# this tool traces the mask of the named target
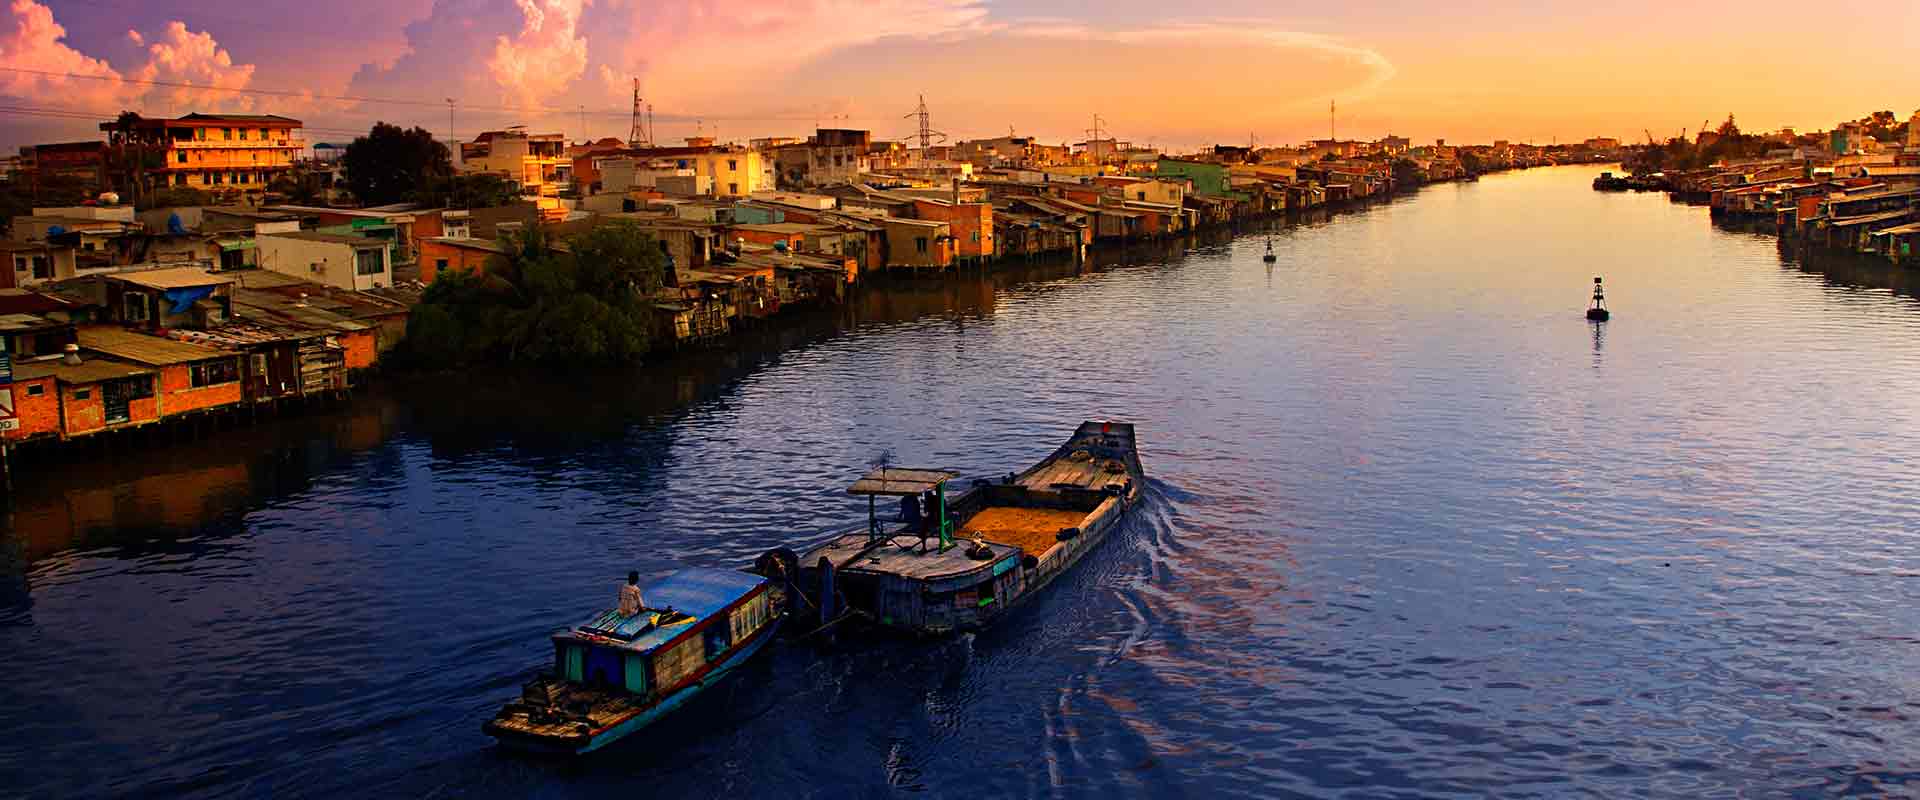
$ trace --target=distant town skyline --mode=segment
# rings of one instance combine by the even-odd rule
[[[515,124],[580,138],[626,135],[634,78],[653,107],[661,140],[703,133],[725,139],[803,135],[815,126],[872,129],[876,138],[905,139],[916,124],[906,117],[924,93],[937,128],[954,140],[1017,133],[1053,143],[1084,140],[1097,112],[1111,136],[1179,151],[1213,143],[1290,145],[1326,135],[1373,140],[1391,133],[1415,140],[1569,142],[1600,135],[1630,141],[1676,135],[1733,114],[1747,130],[1816,129],[1885,108],[1904,119],[1920,106],[1920,74],[1904,48],[1884,46],[1886,32],[1920,29],[1920,5],[1841,0],[1823,6],[1817,46],[1848,42],[1844,73],[1806,56],[1803,11],[1784,2],[1674,4],[1635,0],[1614,4],[1493,0],[1410,11],[1396,3],[1280,4],[1230,0],[1177,9],[1181,21],[1167,24],[1168,6],[1134,0],[1015,3],[972,0],[817,0],[762,6],[695,0],[670,4],[615,0],[340,0],[321,9],[290,0],[0,0],[0,146],[98,137],[97,124],[126,108],[153,116],[215,111],[282,114],[303,120],[308,142],[348,140],[378,119],[420,127],[461,136]]]

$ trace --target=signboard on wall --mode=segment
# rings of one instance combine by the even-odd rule
[[[19,424],[15,410],[13,390],[11,386],[0,388],[0,431],[13,430],[18,428]]]

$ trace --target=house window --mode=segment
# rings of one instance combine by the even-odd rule
[[[924,254],[928,252],[928,239],[925,237],[916,237],[916,249],[918,253]]]
[[[49,256],[45,255],[35,255],[31,257],[32,269],[32,274],[35,279],[50,279],[54,277],[53,269]]]
[[[190,380],[192,388],[199,388],[237,382],[239,378],[238,362],[234,359],[223,359],[215,361],[204,362],[190,365]]]
[[[154,396],[153,378],[146,376],[121,379],[120,383],[124,388],[125,399],[132,400],[146,399]]]
[[[91,389],[78,389],[74,391],[74,398],[77,400],[86,400],[91,398]]]
[[[210,174],[212,185],[221,185],[223,181],[223,173],[218,172],[214,172]]]
[[[444,258],[440,258],[435,260],[436,271],[445,271],[449,265],[449,260]]]
[[[128,293],[123,297],[124,319],[129,322],[144,322],[148,317],[147,297],[141,293]]]
[[[363,249],[356,251],[356,272],[360,275],[378,275],[385,272],[384,251],[379,249]]]
[[[738,183],[728,183],[728,193],[731,195],[739,195]]]
[[[1142,201],[1146,201],[1146,194],[1144,191],[1140,191],[1136,193],[1137,195],[1137,200]]]
[[[237,178],[236,182],[240,184],[245,184],[249,183],[249,177],[248,173],[242,172],[237,174]]]
[[[727,163],[727,167],[730,172],[737,171],[737,160],[730,159]]]
[[[177,173],[174,177],[174,185],[179,186],[186,186],[188,182],[188,175],[185,173]]]
[[[44,394],[44,384],[32,384],[27,387],[26,394],[29,396],[40,396]]]
[[[176,162],[182,164],[187,163],[188,158],[187,151],[181,150],[176,152]]]
[[[238,129],[238,139],[242,141],[247,140],[247,129],[243,128]]]
[[[233,136],[231,128],[222,128],[222,140],[231,140]]]

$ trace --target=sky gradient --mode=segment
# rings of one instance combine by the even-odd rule
[[[1673,135],[1734,113],[1744,129],[1821,128],[1885,108],[1905,117],[1920,107],[1920,58],[1895,31],[1920,31],[1920,3],[1835,0],[1811,9],[1779,0],[1736,2],[1476,0],[1442,3],[1359,0],[1347,4],[1228,1],[1182,6],[1131,0],[1051,0],[1023,3],[970,0],[798,0],[768,4],[686,0],[340,0],[318,5],[296,0],[0,0],[0,146],[98,137],[96,125],[126,107],[152,116],[215,110],[286,114],[307,122],[307,141],[346,141],[378,119],[447,132],[451,97],[456,135],[518,123],[575,137],[626,136],[633,78],[654,107],[661,140],[702,132],[726,139],[804,134],[815,125],[868,128],[881,138],[906,138],[917,96],[925,94],[936,127],[957,139],[1017,132],[1050,142],[1082,140],[1095,112],[1118,137],[1180,150],[1216,143],[1294,144],[1328,135],[1331,100],[1340,137],[1534,141]]]

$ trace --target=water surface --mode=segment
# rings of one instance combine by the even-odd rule
[[[1135,247],[1085,269],[1055,266],[892,287],[746,348],[625,375],[479,376],[454,390],[406,387],[363,395],[353,409],[234,432],[168,450],[112,453],[23,475],[0,569],[0,794],[185,796],[475,795],[784,798],[894,795],[1426,796],[1902,792],[1920,767],[1914,662],[1920,637],[1920,441],[1920,305],[1906,276],[1862,262],[1785,255],[1771,237],[1714,229],[1703,210],[1650,195],[1589,192],[1590,168],[1497,175],[1272,233],[1279,264],[1262,265],[1264,233]],[[550,653],[546,633],[611,600],[624,572],[743,564],[762,550],[862,518],[840,489],[875,456],[996,475],[1041,458],[1083,417],[1135,421],[1152,481],[1149,502],[1096,553],[1000,629],[944,642],[778,650],[649,735],[577,764],[530,761],[498,753],[478,727]],[[1598,327],[1580,318],[1592,276],[1605,275],[1616,316]]]

